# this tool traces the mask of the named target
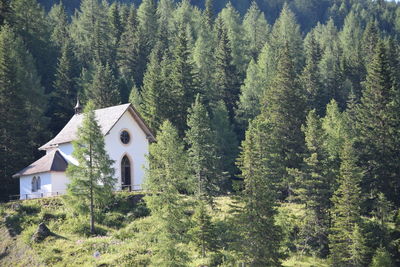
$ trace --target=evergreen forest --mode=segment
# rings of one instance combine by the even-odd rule
[[[111,1],[103,0],[0,0],[0,201],[8,201],[9,195],[18,194],[18,180],[11,176],[41,156],[37,149],[57,134],[75,113],[73,109],[78,98],[84,106],[88,103],[95,109],[131,102],[155,134],[157,141],[150,146],[149,167],[146,173],[146,190],[157,193],[145,195],[144,200],[156,225],[149,245],[152,249],[151,266],[194,266],[193,253],[187,251],[186,243],[198,248],[196,258],[206,258],[208,266],[230,266],[245,262],[252,266],[279,266],[291,254],[311,255],[324,260],[331,266],[400,266],[400,3],[382,0],[176,0]],[[215,212],[220,197],[230,198],[230,220],[216,225],[210,214]],[[301,223],[291,223],[293,209],[280,210],[286,206],[301,208]]]

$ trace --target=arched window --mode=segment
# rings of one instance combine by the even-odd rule
[[[37,184],[36,186],[36,190],[40,190],[41,188],[41,179],[39,175],[36,180],[36,184]]]
[[[131,164],[129,159],[126,155],[122,158],[121,163],[121,179],[122,187],[123,189],[127,188],[128,190],[132,189],[130,188],[131,184]]]
[[[35,175],[32,179],[31,184],[31,190],[32,192],[36,192],[37,190],[37,184],[36,177]]]

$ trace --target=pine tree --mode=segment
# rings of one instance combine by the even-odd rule
[[[18,184],[17,180],[10,177],[32,159],[32,154],[30,151],[29,136],[25,131],[28,124],[28,119],[24,107],[25,98],[23,89],[17,75],[17,58],[15,58],[17,42],[23,43],[20,39],[15,36],[10,27],[6,25],[1,28],[0,35],[0,117],[1,115],[0,126],[1,130],[0,137],[0,157],[1,161],[0,166],[0,177],[2,185],[0,191],[1,200],[8,200],[9,195],[17,192]]]
[[[73,141],[73,156],[77,161],[79,165],[69,164],[66,172],[68,177],[71,181],[67,188],[67,203],[79,214],[90,214],[90,230],[93,235],[95,231],[95,216],[110,204],[113,199],[113,191],[116,181],[114,177],[113,160],[110,159],[105,149],[104,138],[100,127],[95,116],[94,105],[90,100],[86,106],[83,116],[83,120],[82,124],[78,129],[77,141]]]
[[[229,114],[226,107],[224,102],[221,100],[212,108],[212,112],[211,125],[215,135],[216,152],[219,157],[219,168],[225,173],[232,178],[237,171],[235,167],[235,162],[239,151],[238,150],[239,145],[238,140],[233,127],[229,119]],[[228,179],[225,184],[224,182],[221,186],[224,191],[231,189],[231,186]]]
[[[372,21],[367,24],[367,25],[365,29],[361,40],[363,57],[365,59],[364,64],[366,66],[368,65],[374,54],[377,45],[379,40],[379,35],[377,27],[377,22],[372,22]]]
[[[296,193],[299,198],[306,206],[306,215],[304,229],[301,230],[307,243],[305,246],[309,246],[323,256],[326,256],[328,251],[328,243],[327,236],[329,229],[329,221],[330,223],[329,210],[331,207],[331,200],[333,184],[331,180],[332,176],[330,175],[327,163],[328,155],[324,146],[325,138],[325,134],[322,128],[322,124],[314,109],[307,115],[306,126],[302,128],[305,135],[305,141],[307,149],[304,155],[304,162],[299,175],[296,178]],[[313,225],[316,227],[309,227]]]
[[[146,67],[142,66],[146,62],[140,62],[140,53],[141,53],[139,43],[137,14],[134,5],[131,5],[129,11],[129,15],[126,22],[123,33],[121,35],[118,49],[117,50],[117,63],[119,70],[121,74],[127,81],[129,85],[133,85],[134,83],[138,86],[139,83],[135,82],[144,79],[140,76],[143,75],[142,70]]]
[[[200,86],[200,90],[204,97],[205,103],[209,103],[218,98],[217,93],[215,87],[214,79],[215,67],[215,48],[217,44],[216,37],[214,33],[213,26],[208,24],[206,15],[202,14],[201,26],[198,37],[194,45],[193,52],[193,60],[198,70],[199,74]]]
[[[135,71],[135,81],[137,86],[141,87],[146,64],[148,63],[148,59],[151,52],[156,42],[156,34],[158,27],[157,23],[156,4],[156,0],[144,0],[140,5],[137,11],[137,17],[138,25],[136,41],[138,42],[137,47],[137,68]]]
[[[246,129],[250,121],[260,114],[261,110],[261,100],[265,90],[265,84],[261,76],[261,71],[256,61],[251,60],[248,66],[244,83],[241,87],[241,93],[239,98],[238,107],[236,111],[236,119],[240,124],[242,129]]]
[[[331,102],[327,105],[326,110],[326,115],[322,119],[322,127],[324,131],[325,135],[325,140],[323,144],[325,150],[327,154],[327,162],[326,169],[330,171],[326,174],[330,176],[329,179],[331,183],[333,192],[337,188],[337,184],[336,180],[339,175],[340,163],[341,162],[340,155],[343,149],[345,141],[348,136],[352,136],[348,128],[351,122],[348,122],[346,118],[347,114],[340,112],[338,104],[335,100],[331,100]]]
[[[69,24],[68,20],[68,16],[62,3],[58,4],[53,5],[48,15],[50,23],[51,31],[51,40],[61,51],[61,48],[65,42],[69,41],[70,35],[68,31]]]
[[[123,32],[123,27],[121,19],[120,10],[120,6],[116,3],[114,2],[109,8],[109,13],[110,25],[112,33],[112,38],[114,46],[114,50],[115,49],[119,46],[120,39]]]
[[[250,55],[254,61],[257,59],[259,54],[267,41],[268,35],[270,28],[265,18],[264,13],[260,11],[258,5],[253,1],[250,7],[247,11],[245,16],[243,20],[243,26],[245,37],[246,42],[249,47]]]
[[[71,27],[71,36],[76,46],[76,53],[79,60],[85,68],[95,59],[96,59],[104,64],[108,61],[111,65],[112,54],[111,53],[112,48],[111,41],[111,30],[108,15],[108,4],[106,1],[94,0],[82,0],[79,9],[72,18]]]
[[[321,85],[323,89],[323,95],[325,95],[327,101],[334,99],[338,102],[341,107],[344,107],[346,103],[349,91],[346,84],[347,81],[344,73],[343,64],[341,59],[342,49],[338,40],[338,32],[332,20],[329,20],[326,25],[322,26],[319,31],[315,30],[316,39],[319,43],[322,52],[319,64],[319,71],[321,78]]]
[[[307,35],[305,43],[306,60],[306,64],[301,75],[300,79],[304,92],[307,92],[307,105],[313,109],[317,109],[317,114],[322,115],[326,105],[327,101],[327,97],[325,96],[320,82],[321,78],[319,72],[319,67],[318,65],[321,58],[321,53],[319,45],[316,41],[313,31]]]
[[[201,102],[200,96],[198,94],[196,99],[189,112],[187,124],[189,129],[186,132],[186,136],[185,138],[188,145],[189,159],[192,169],[193,180],[197,182],[196,195],[202,198],[206,198],[210,202],[212,202],[212,197],[219,193],[219,186],[222,180],[221,178],[221,174],[217,168],[217,159],[214,133],[211,128],[211,122],[207,111],[205,107]]]
[[[163,73],[167,66],[165,64],[166,60],[163,59],[163,52],[161,51],[161,47],[159,43],[157,43],[150,56],[150,61],[143,79],[142,96],[142,104],[139,108],[143,117],[151,129],[157,131],[164,120],[168,119],[167,113],[171,108],[166,104],[169,103],[169,95],[166,90],[167,77]]]
[[[162,124],[157,139],[157,143],[151,144],[149,152],[149,164],[150,168],[146,169],[145,180],[145,188],[151,192],[144,198],[151,211],[151,215],[154,220],[156,229],[154,235],[156,241],[152,248],[153,254],[151,259],[153,266],[185,266],[188,261],[188,257],[187,252],[183,250],[180,244],[184,242],[188,229],[188,218],[184,211],[186,206],[183,195],[179,192],[191,192],[192,187],[188,178],[188,173],[187,156],[185,152],[183,143],[181,142],[177,131],[170,122],[166,121]]]
[[[389,253],[385,248],[381,247],[377,249],[374,256],[372,260],[371,267],[394,267],[393,262]]]
[[[140,109],[140,105],[141,106],[143,101],[141,93],[139,91],[136,86],[133,86],[131,89],[131,91],[129,97],[129,101],[136,109]]]
[[[240,211],[237,217],[237,223],[241,236],[239,247],[247,262],[254,266],[279,266],[283,255],[281,253],[279,249],[282,238],[282,233],[280,228],[275,223],[276,208],[278,196],[278,186],[279,174],[277,171],[281,160],[275,148],[274,142],[270,136],[273,126],[260,117],[251,122],[249,128],[246,133],[246,138],[242,145],[242,149],[240,157],[238,161],[241,172],[244,179],[244,189],[240,199]]]
[[[291,191],[291,182],[288,178],[286,168],[299,168],[301,161],[300,155],[303,151],[304,147],[304,136],[300,129],[305,119],[305,110],[304,97],[301,91],[294,69],[294,64],[290,57],[289,46],[286,44],[280,52],[280,58],[278,64],[277,73],[269,88],[266,90],[262,104],[263,106],[261,116],[270,123],[273,130],[271,137],[276,143],[276,149],[282,158],[280,167],[277,171],[281,171],[281,180],[282,190],[290,195]]]
[[[116,105],[120,103],[120,95],[115,78],[109,65],[108,64],[104,65],[101,63],[97,63],[96,68],[91,85],[86,89],[85,94],[88,99],[92,100],[96,108],[102,108]]]
[[[220,42],[225,38],[228,40],[224,41],[229,48],[232,58],[232,63],[235,67],[241,80],[246,70],[247,65],[250,59],[250,57],[248,49],[244,39],[244,31],[242,26],[239,12],[238,12],[229,1],[225,8],[222,9],[218,16],[217,20],[219,20],[217,28],[222,26],[224,32],[227,36],[221,38],[221,29],[217,29]]]
[[[193,217],[193,222],[194,226],[190,229],[189,233],[191,237],[192,242],[194,242],[198,248],[200,248],[201,253],[201,257],[205,258],[207,255],[207,251],[213,251],[215,248],[215,240],[214,225],[209,214],[207,204],[203,201],[199,200],[196,204],[196,208]]]
[[[398,125],[392,123],[397,116],[397,111],[395,101],[396,91],[393,87],[390,65],[387,56],[386,50],[383,43],[379,42],[376,49],[370,64],[367,69],[368,73],[364,84],[365,88],[360,104],[356,111],[356,116],[358,135],[358,142],[357,146],[361,163],[363,168],[368,171],[363,186],[363,188],[373,195],[376,190],[383,192],[389,201],[398,203],[398,199],[395,192],[398,192],[399,188],[398,178],[400,174],[395,162],[398,157],[398,140],[395,133],[399,129]]]
[[[198,82],[197,73],[191,57],[188,45],[188,38],[184,27],[180,27],[178,34],[176,37],[171,66],[170,78],[171,84],[170,86],[171,104],[174,103],[168,117],[171,121],[178,129],[182,134],[186,127],[187,110],[191,105],[198,90]]]
[[[51,91],[53,79],[53,71],[56,64],[56,59],[55,52],[49,41],[51,33],[45,11],[42,6],[38,4],[36,0],[14,0],[10,2],[12,16],[10,19],[10,23],[12,20],[13,29],[23,40],[25,45],[29,52],[35,59],[35,68],[41,78],[41,83],[45,88],[45,92],[48,93]]]
[[[213,28],[212,27],[214,23],[214,0],[206,0],[205,5],[205,10],[204,12],[206,19],[207,24],[209,28]]]
[[[356,15],[354,11],[351,11],[346,18],[344,26],[342,31],[339,36],[342,46],[341,46],[343,51],[342,58],[344,62],[346,76],[351,82],[354,92],[359,99],[362,89],[360,85],[363,80],[365,75],[365,71],[362,59],[361,49],[361,45],[360,43],[362,35],[360,23],[358,16]]]
[[[342,162],[340,167],[339,186],[332,199],[334,205],[332,210],[333,220],[332,232],[329,236],[332,265],[335,266],[364,266],[354,262],[355,258],[353,257],[359,258],[358,255],[352,254],[356,251],[351,247],[355,245],[355,240],[353,237],[356,226],[360,223],[361,213],[360,209],[361,201],[361,191],[360,184],[363,174],[362,170],[356,165],[356,160],[357,160],[353,146],[352,141],[347,139],[345,143],[341,157]]]
[[[52,131],[55,134],[59,132],[73,115],[73,108],[76,101],[78,85],[76,80],[79,74],[77,67],[77,63],[74,55],[71,42],[67,39],[67,42],[63,44],[60,57],[58,61],[54,84],[54,89],[51,94],[49,103],[48,114],[51,115],[50,119],[49,127]]]
[[[277,69],[277,64],[280,56],[279,51],[283,46],[288,45],[288,52],[293,62],[294,70],[295,73],[299,73],[301,71],[303,63],[303,47],[301,35],[299,26],[296,21],[294,13],[290,10],[288,5],[286,3],[283,7],[281,12],[273,27],[269,38],[270,40],[268,43],[269,49],[268,58],[271,63],[271,68],[268,76],[269,78],[274,77],[275,73]]]
[[[239,93],[240,91],[240,83],[238,77],[238,73],[236,68],[233,62],[233,59],[228,37],[227,32],[221,23],[220,19],[217,23],[218,45],[215,52],[215,61],[216,66],[214,79],[217,92],[215,101],[224,100],[230,115],[232,121],[234,117],[234,111],[236,107]]]

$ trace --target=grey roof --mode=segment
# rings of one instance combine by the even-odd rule
[[[53,150],[48,153],[27,167],[12,176],[15,178],[22,176],[52,171],[58,171],[62,172],[66,170],[68,163],[61,154],[58,150]]]
[[[135,120],[148,137],[151,142],[155,140],[153,135],[142,119],[139,114],[133,107],[131,104],[124,104],[122,105],[114,106],[106,108],[95,110],[95,115],[104,136],[108,133],[126,111],[129,110],[131,114]],[[60,144],[67,143],[77,139],[77,133],[78,129],[81,125],[83,120],[83,114],[75,114],[60,132],[51,140],[44,145],[39,148],[39,150],[45,150],[52,147],[56,146]]]

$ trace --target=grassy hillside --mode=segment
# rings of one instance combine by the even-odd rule
[[[108,266],[146,266],[151,256],[149,245],[152,237],[147,234],[153,226],[149,212],[138,194],[130,193],[119,193],[112,209],[98,218],[97,236],[92,237],[88,235],[88,222],[83,218],[71,216],[64,204],[62,197],[32,200],[4,204],[0,206],[0,248],[0,266]],[[279,221],[288,233],[293,227],[293,222],[297,220],[302,213],[301,205],[285,205],[280,208]],[[229,211],[232,200],[228,197],[217,198],[217,207],[213,212],[213,221],[223,229],[223,223],[229,221]],[[293,255],[284,262],[284,266],[327,266],[324,261],[310,257]],[[40,222],[45,222],[48,227],[54,234],[37,243],[32,240],[32,236],[35,232]],[[199,264],[194,261],[193,266]],[[220,233],[223,239],[224,233]],[[95,253],[99,254],[96,258]]]

